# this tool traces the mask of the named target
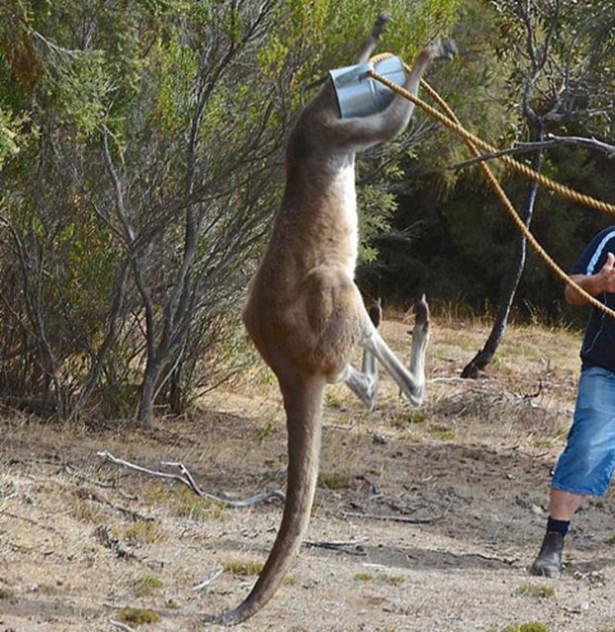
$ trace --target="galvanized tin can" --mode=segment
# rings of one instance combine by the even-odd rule
[[[381,83],[367,76],[367,72],[372,69],[372,64],[362,64],[331,70],[329,75],[334,87],[340,116],[342,118],[364,117],[383,111],[391,102],[395,95],[391,90]],[[405,80],[405,72],[402,60],[397,57],[391,57],[377,63],[373,68],[377,73],[402,86]]]

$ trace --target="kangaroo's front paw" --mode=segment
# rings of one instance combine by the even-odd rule
[[[379,38],[382,33],[386,31],[386,26],[389,20],[388,16],[384,14],[380,14],[377,18],[373,27],[372,32],[372,36],[377,39]]]
[[[448,39],[440,43],[440,58],[450,60],[454,58],[458,53],[458,49],[456,44],[453,39]]]

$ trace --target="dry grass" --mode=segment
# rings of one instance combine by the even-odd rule
[[[452,314],[433,326],[427,401],[419,410],[405,404],[391,380],[383,374],[376,410],[368,413],[343,385],[330,386],[325,404],[321,468],[309,538],[320,541],[362,541],[362,546],[336,550],[304,548],[282,587],[263,613],[237,630],[282,630],[336,632],[355,629],[544,632],[543,620],[560,632],[610,629],[612,618],[610,587],[615,579],[615,565],[596,549],[613,543],[613,502],[590,503],[578,518],[579,535],[571,534],[571,566],[550,596],[548,583],[529,583],[525,571],[543,534],[548,473],[564,442],[575,394],[579,338],[575,334],[533,327],[509,328],[496,368],[479,381],[452,380],[484,341],[489,327],[480,318],[460,324]],[[286,460],[285,419],[276,384],[261,364],[240,380],[205,397],[194,417],[159,424],[147,435],[127,421],[97,429],[83,425],[45,424],[20,414],[0,419],[0,607],[3,629],[92,631],[110,629],[109,618],[156,631],[201,630],[202,616],[238,605],[262,569],[281,517],[279,501],[235,511],[196,496],[184,487],[100,463],[94,454],[101,449],[155,469],[163,461],[183,461],[204,490],[245,497],[267,488],[284,488]],[[408,324],[384,321],[383,335],[405,359],[408,353]],[[108,525],[128,558],[105,546],[94,534],[100,525]],[[415,524],[348,518],[347,513],[412,517],[426,522]],[[226,571],[202,592],[191,589],[222,564]],[[101,495],[110,505],[75,492],[80,486]],[[143,518],[134,520],[119,508],[140,512]],[[69,475],[64,464],[71,463],[82,476]]]

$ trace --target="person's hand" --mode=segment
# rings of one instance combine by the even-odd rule
[[[600,290],[609,293],[615,293],[615,254],[609,252],[607,255],[607,260],[601,269],[598,273]]]

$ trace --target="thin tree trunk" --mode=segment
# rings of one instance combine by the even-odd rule
[[[511,267],[502,284],[499,306],[495,322],[484,346],[464,368],[461,374],[463,378],[477,378],[480,372],[490,363],[498,348],[505,330],[515,297],[516,291],[524,269],[526,258],[526,248],[527,244],[525,236],[519,235],[517,243],[515,257]],[[528,229],[532,221],[538,189],[538,185],[535,181],[531,181],[528,186],[524,207],[521,216]],[[544,153],[543,149],[539,149],[533,156],[531,166],[536,171],[540,171]],[[543,139],[543,127],[537,127],[532,135],[532,141],[540,143]]]

